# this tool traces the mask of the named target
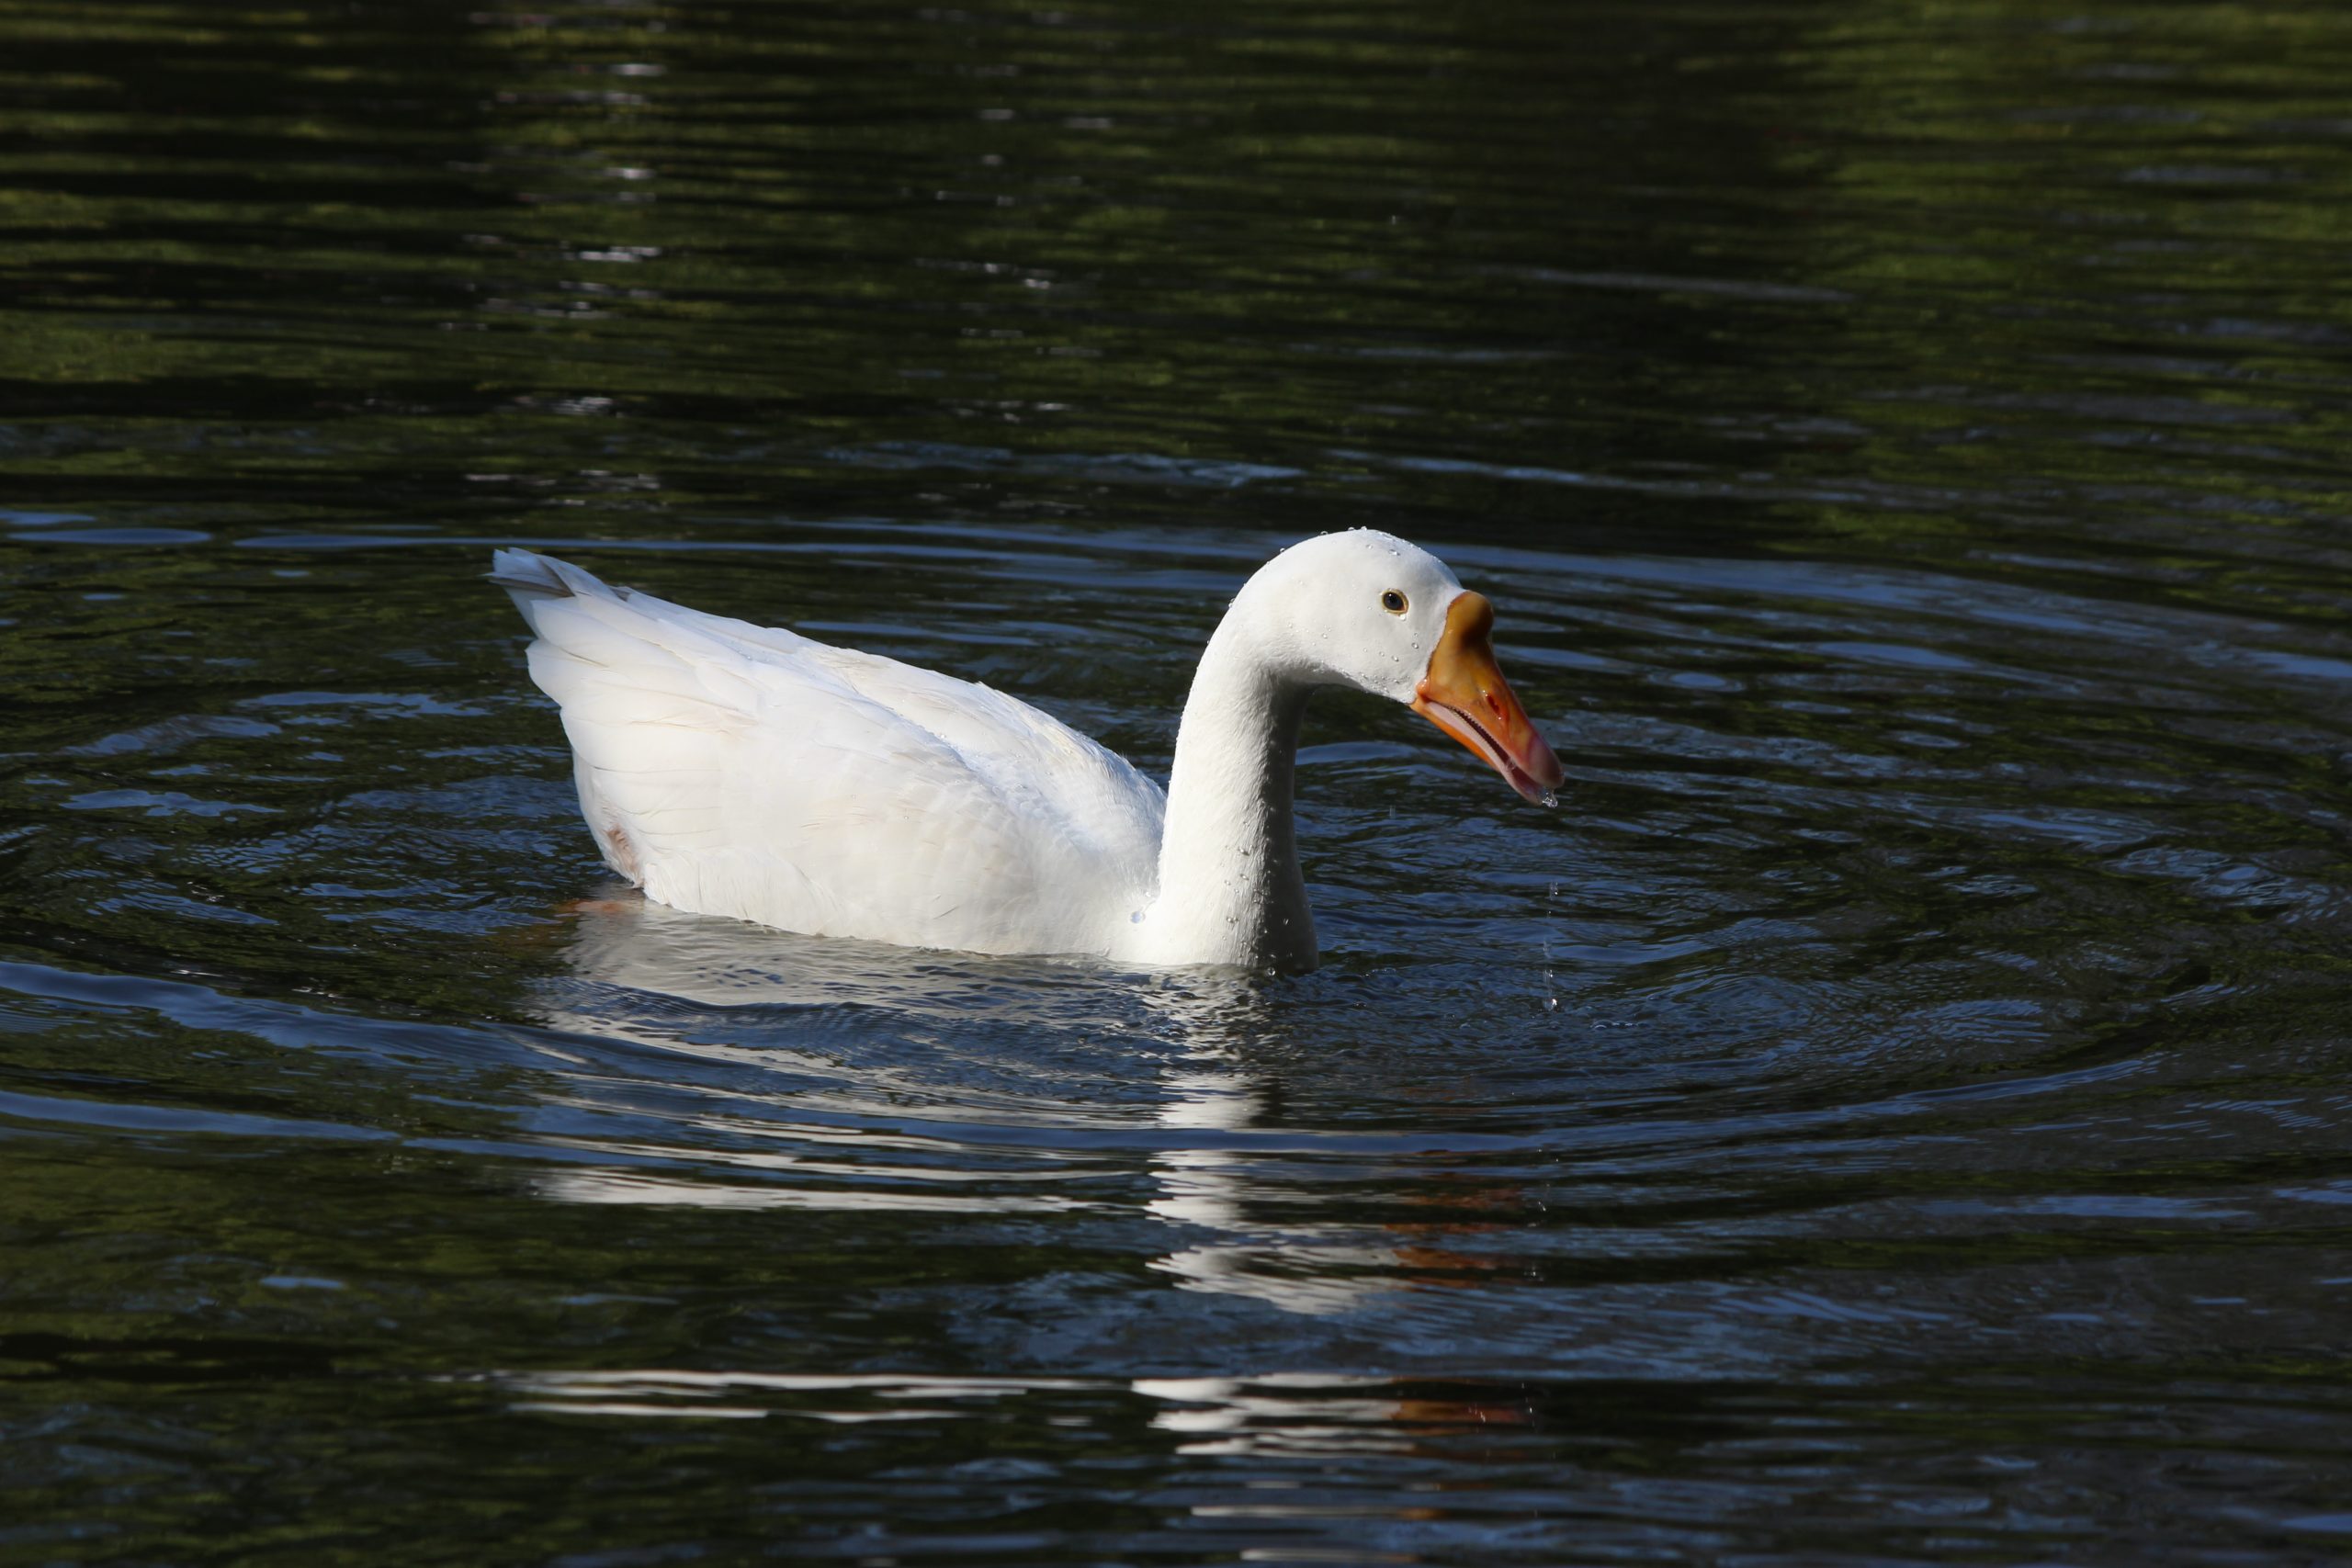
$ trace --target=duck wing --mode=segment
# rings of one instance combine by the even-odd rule
[[[610,586],[578,567],[524,550],[498,551],[491,581],[506,589],[536,634],[528,661],[534,682],[558,703],[572,749],[582,809],[607,863],[662,903],[799,931],[987,953],[1099,952],[1154,892],[1164,807],[1162,791],[1106,749],[1025,703],[976,683]]]

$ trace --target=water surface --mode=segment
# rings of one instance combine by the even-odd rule
[[[2312,1562],[2352,1550],[2352,627],[2347,610],[2352,13],[2117,0],[1601,5],[919,7],[612,4],[88,7],[0,0],[0,1557],[29,1562]],[[968,958],[796,938],[644,906],[598,865],[488,550],[527,543],[655,592],[987,680],[1164,771],[1193,660],[1227,595],[1281,544],[1353,524],[1416,537],[1498,601],[1505,666],[1570,769],[1561,810],[1532,810],[1412,715],[1363,697],[1318,700],[1303,754],[1301,837],[1328,962],[1298,979]]]

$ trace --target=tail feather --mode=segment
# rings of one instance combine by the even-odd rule
[[[490,582],[518,595],[526,594],[540,597],[569,597],[575,591],[557,571],[557,563],[546,558],[520,548],[501,548],[494,552],[492,571],[485,575]]]
[[[581,808],[609,864],[649,889],[672,874],[666,867],[722,847],[723,777],[740,734],[752,721],[760,698],[756,684],[709,633],[671,622],[682,616],[673,607],[615,589],[579,567],[523,549],[498,550],[489,580],[507,592],[536,635],[526,656],[532,679],[557,705],[573,751]]]

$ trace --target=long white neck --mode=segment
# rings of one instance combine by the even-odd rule
[[[1249,617],[1238,604],[1214,634],[1200,662],[1182,720],[1171,771],[1159,864],[1159,893],[1138,931],[1139,956],[1154,962],[1233,964],[1304,970],[1316,966],[1317,949],[1306,894],[1297,860],[1293,820],[1295,755],[1309,687],[1269,660],[1250,629]]]

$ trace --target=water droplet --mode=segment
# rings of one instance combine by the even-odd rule
[[[1559,803],[1556,792],[1546,790],[1542,795],[1540,798],[1541,803],[1544,807],[1556,808]]]
[[[1548,997],[1545,1001],[1545,1008],[1547,1011],[1557,1011],[1560,1005],[1558,997]]]

